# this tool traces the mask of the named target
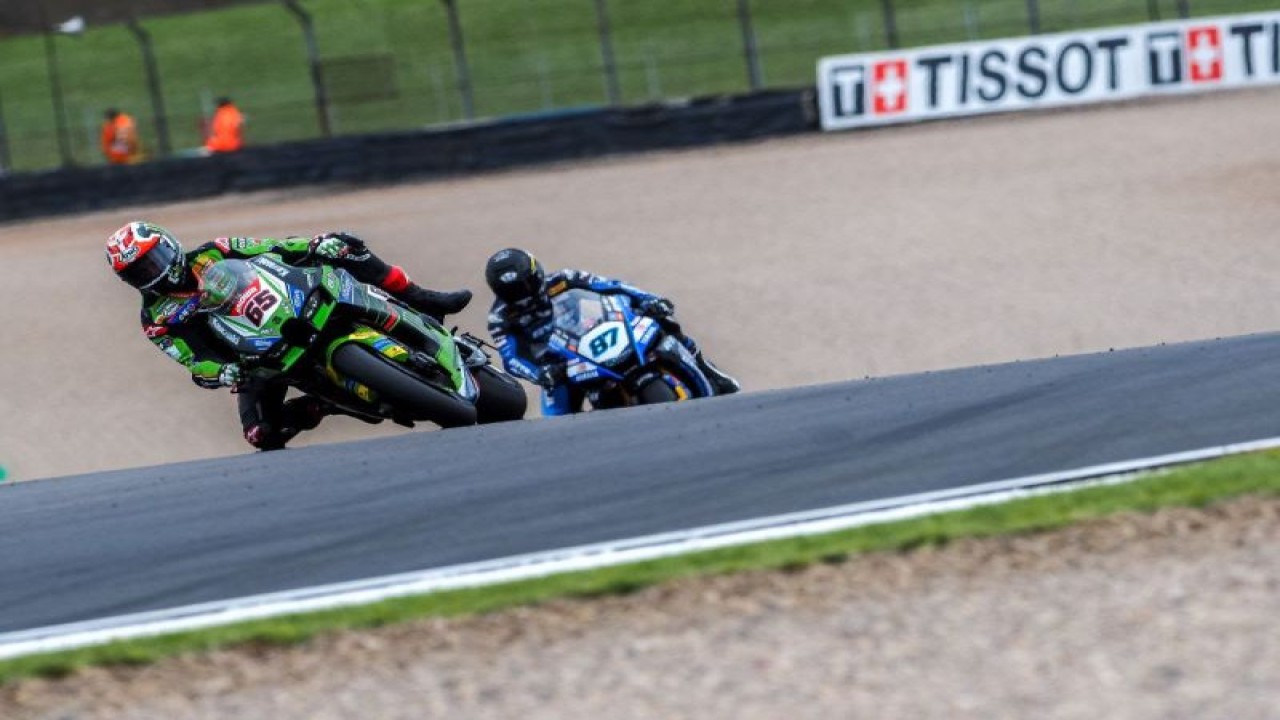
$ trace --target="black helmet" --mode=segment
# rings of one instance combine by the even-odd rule
[[[533,256],[525,251],[517,248],[508,248],[493,254],[487,262],[485,273],[486,282],[497,298],[508,303],[519,303],[541,295],[544,277],[543,268]]]

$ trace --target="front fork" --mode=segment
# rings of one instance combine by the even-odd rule
[[[654,358],[666,366],[680,371],[679,375],[657,368],[650,367],[634,379],[628,377],[628,387],[637,389],[646,383],[658,377],[667,382],[682,400],[692,397],[709,397],[715,394],[708,380],[697,365],[697,360],[689,350],[671,334],[665,334],[653,351]],[[691,386],[685,379],[692,381]]]

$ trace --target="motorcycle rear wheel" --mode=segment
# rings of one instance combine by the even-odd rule
[[[390,404],[413,419],[433,422],[445,428],[476,424],[477,414],[475,406],[460,397],[453,396],[428,384],[419,378],[361,345],[347,343],[333,353],[333,367],[343,375],[368,387],[380,397],[390,399]]]

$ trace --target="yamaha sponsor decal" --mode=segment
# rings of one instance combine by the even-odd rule
[[[822,128],[830,130],[949,117],[1121,100],[1145,96],[1280,83],[1280,12],[1142,25],[921,48],[910,51],[828,57],[818,61],[818,89]]]

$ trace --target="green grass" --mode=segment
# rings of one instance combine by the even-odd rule
[[[200,145],[199,124],[214,98],[225,93],[236,97],[250,118],[249,140],[260,143],[316,137],[319,131],[301,33],[295,20],[277,2],[145,21],[154,42],[173,142],[178,149]],[[370,55],[390,57],[391,85],[381,97],[369,97],[368,88],[388,84],[367,76],[336,80],[331,89],[337,133],[359,133],[414,128],[463,118],[443,6],[433,0],[306,0],[303,5],[315,18],[321,55],[327,61]],[[605,103],[605,93],[593,0],[458,0],[473,77],[477,115],[491,117]],[[659,98],[746,92],[748,81],[735,0],[608,0],[622,101],[630,105]],[[137,43],[124,26],[90,27],[82,37],[56,37],[73,160],[80,165],[100,163],[96,136],[103,109],[115,105],[136,115],[147,147],[156,148],[155,125]],[[750,0],[766,87],[796,87],[811,84],[816,60],[825,55],[886,48],[881,0]],[[43,39],[36,36],[0,41],[0,104],[12,169],[27,170],[57,166],[59,155]],[[895,0],[900,42],[906,46],[1025,34],[1028,27],[1026,0]],[[1176,17],[1177,0],[1039,0],[1043,32],[1145,21],[1153,6],[1163,19]],[[1196,16],[1277,8],[1278,0],[1188,0]]]
[[[60,677],[87,665],[125,665],[147,663],[169,656],[232,646],[273,646],[303,643],[318,634],[337,629],[376,627],[427,616],[446,617],[492,612],[521,605],[532,605],[557,598],[585,598],[630,593],[674,578],[767,569],[793,570],[814,563],[840,563],[860,553],[909,550],[924,546],[941,545],[955,539],[1047,531],[1084,520],[1122,512],[1149,512],[1165,506],[1202,506],[1243,495],[1280,496],[1280,451],[1230,457],[1117,486],[1099,487],[823,535],[730,548],[586,572],[567,574],[501,585],[391,600],[359,607],[278,618],[156,638],[134,640],[64,652],[0,661],[0,683],[31,676]]]

